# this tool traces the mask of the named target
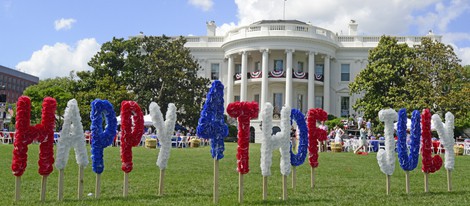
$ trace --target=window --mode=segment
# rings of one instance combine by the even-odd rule
[[[254,95],[254,101],[258,103],[259,105],[260,103],[260,96],[261,95],[258,94]]]
[[[240,101],[240,97],[241,96],[237,95],[235,96],[234,97],[234,102],[239,102]]]
[[[219,79],[219,63],[212,63],[211,66],[211,80],[215,80]]]
[[[341,117],[349,117],[349,97],[345,96],[341,97]]]
[[[323,75],[324,73],[324,64],[316,64],[315,69],[315,74],[318,75]]]
[[[301,111],[303,112],[303,96],[302,94],[298,94],[297,99],[297,108]]]
[[[341,81],[350,81],[350,65],[348,64],[341,64]]]
[[[241,72],[241,64],[235,64],[235,74],[240,74]]]
[[[297,72],[300,72],[298,73],[303,72],[304,72],[304,62],[298,61],[297,64]]]
[[[279,71],[283,71],[283,60],[274,60],[274,71],[279,72]]]
[[[281,108],[282,110],[283,101],[283,97],[282,93],[274,93],[273,96],[273,106],[274,110],[273,113],[276,114],[280,114]]]
[[[315,96],[315,108],[322,108],[323,110],[323,96]]]
[[[255,62],[255,67],[254,71],[257,72],[261,70],[261,65],[260,61],[256,61],[258,62]]]

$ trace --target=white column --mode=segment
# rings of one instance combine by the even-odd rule
[[[292,71],[292,56],[293,50],[289,49],[287,50],[286,51],[286,85],[285,89],[286,89],[285,93],[286,93],[285,105],[291,107],[292,109],[292,87],[293,89],[292,76],[293,72]]]
[[[325,55],[324,60],[324,100],[324,108],[323,108],[328,114],[331,112],[330,109],[330,57],[327,55]]]
[[[241,78],[240,95],[240,101],[247,101],[247,52],[245,51],[242,52],[241,71]]]
[[[234,71],[234,66],[233,57],[232,55],[228,55],[228,64],[227,85],[227,96],[226,100],[225,105],[226,106],[230,103],[234,101],[233,96],[235,95],[233,95]]]
[[[313,52],[308,52],[308,92],[307,96],[308,106],[307,110],[308,109],[314,108],[315,88],[315,76],[314,72],[315,64],[315,53]]]
[[[268,66],[269,50],[267,49],[263,49],[262,51],[261,49],[262,55],[262,81],[261,85],[260,110],[259,110],[261,115],[261,110],[262,112],[264,108],[264,104],[267,102],[268,88],[268,75],[269,71]]]

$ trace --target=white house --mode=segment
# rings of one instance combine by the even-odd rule
[[[305,113],[311,108],[323,108],[327,113],[344,117],[356,114],[352,107],[357,97],[349,95],[348,85],[362,69],[366,67],[368,56],[368,51],[378,45],[380,36],[366,36],[357,34],[358,25],[353,19],[349,24],[349,31],[347,35],[338,35],[329,30],[296,20],[262,20],[247,26],[238,27],[221,36],[216,36],[216,24],[212,21],[207,23],[207,36],[186,36],[188,41],[185,46],[191,50],[192,54],[202,68],[198,75],[207,77],[212,80],[219,79],[225,86],[225,100],[226,104],[236,101],[257,101],[260,105],[260,112],[265,102],[271,102],[275,109],[275,118],[284,104],[300,110]],[[398,36],[397,40],[410,46],[420,43],[422,36]],[[260,120],[252,120],[251,124],[253,133],[260,132]],[[441,37],[430,33],[426,36],[439,41]]]

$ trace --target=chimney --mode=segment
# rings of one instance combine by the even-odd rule
[[[215,23],[215,21],[208,21],[210,22],[206,22],[207,28],[207,36],[216,36],[216,27],[217,27]]]
[[[349,31],[348,35],[352,36],[356,36],[357,34],[357,29],[358,25],[355,20],[351,20],[349,24]]]

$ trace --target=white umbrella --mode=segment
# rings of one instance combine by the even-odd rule
[[[411,119],[407,118],[407,122],[406,125],[407,129],[410,129],[411,131],[411,123],[412,123]],[[435,126],[433,121],[431,121],[431,130],[435,130]],[[394,129],[397,130],[397,123],[399,122],[395,122],[394,125]],[[446,124],[442,123],[444,127],[446,126],[444,125]]]
[[[144,117],[144,126],[151,126],[153,125],[150,114],[146,115]],[[121,117],[119,116],[115,117],[117,118],[118,125],[122,124],[121,123]]]

